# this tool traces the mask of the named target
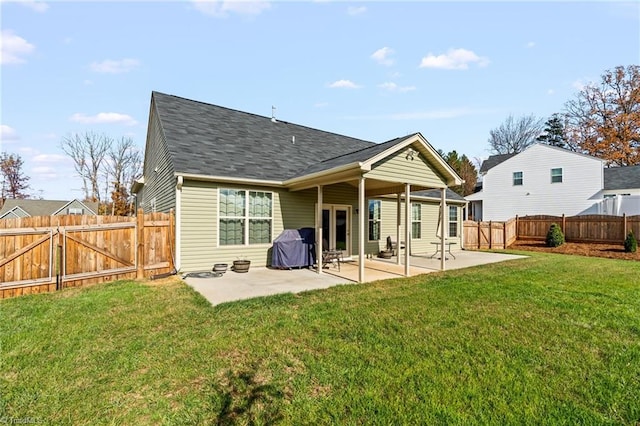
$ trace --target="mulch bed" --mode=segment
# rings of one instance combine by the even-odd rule
[[[640,261],[640,249],[634,253],[628,253],[624,252],[624,246],[620,244],[580,243],[567,242],[560,246],[555,248],[547,247],[544,241],[534,240],[518,240],[508,247],[515,250],[534,251],[578,255],[592,257],[598,257],[618,259],[633,260]]]

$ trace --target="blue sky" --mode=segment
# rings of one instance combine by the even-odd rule
[[[59,147],[62,136],[90,130],[117,138],[128,135],[144,150],[151,90],[163,92],[270,117],[273,105],[278,119],[377,142],[420,131],[435,148],[481,158],[489,156],[487,137],[509,115],[534,114],[544,119],[561,108],[586,82],[597,81],[604,71],[619,65],[640,64],[640,6],[634,2],[317,2],[124,2],[54,2],[1,0],[1,150],[22,156],[25,174],[30,176],[31,194],[49,199],[70,199],[82,196],[80,180],[74,176],[73,165]]]

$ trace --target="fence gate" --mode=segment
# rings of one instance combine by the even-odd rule
[[[26,283],[34,284],[49,283],[53,280],[54,270],[53,247],[53,239],[58,233],[52,229],[0,229],[0,284],[9,283],[13,286],[20,286]]]
[[[75,226],[65,227],[62,233],[62,277],[63,281],[83,279],[132,272],[136,272],[136,240],[135,223],[114,223],[110,224]]]
[[[140,210],[137,217],[99,216],[46,216],[4,219],[0,220],[0,298],[51,291],[65,287],[71,287],[111,280],[140,278],[169,273],[174,270],[173,251],[175,236],[175,218],[173,213],[144,213]]]

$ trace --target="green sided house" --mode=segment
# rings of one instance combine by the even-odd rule
[[[450,242],[452,250],[462,249],[462,211],[466,201],[446,188],[463,183],[420,132],[381,143],[374,143],[282,121],[153,91],[151,98],[143,176],[133,187],[139,207],[146,212],[175,210],[176,219],[176,268],[182,272],[210,270],[215,263],[229,263],[240,258],[250,260],[254,266],[270,266],[272,242],[284,229],[315,228],[316,241],[326,241],[325,246],[342,250],[345,257],[358,261],[360,282],[364,280],[364,257],[376,254],[387,247],[387,239],[409,243],[397,262],[403,262],[408,276],[411,254],[428,254]],[[321,258],[323,244],[316,244],[317,258]]]

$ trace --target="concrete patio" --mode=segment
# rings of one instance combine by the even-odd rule
[[[184,277],[185,282],[209,300],[212,305],[238,300],[284,293],[297,293],[305,291],[328,288],[336,285],[355,284],[358,278],[358,264],[355,260],[341,263],[340,271],[336,264],[324,269],[324,274],[318,274],[312,269],[279,270],[261,267],[251,269],[246,273],[226,272],[222,277]],[[450,270],[522,258],[526,256],[471,251],[463,251],[455,253],[456,259],[449,258],[446,262],[446,269]],[[404,276],[404,265],[397,265],[395,257],[388,259],[365,259],[365,282],[369,282],[393,278],[400,278]],[[440,271],[440,259],[426,255],[412,255],[410,262],[410,276]]]

